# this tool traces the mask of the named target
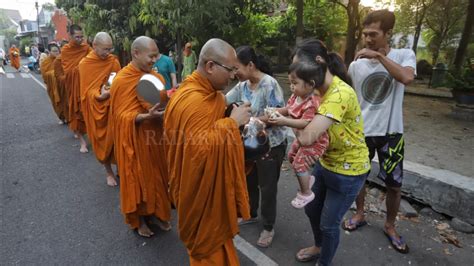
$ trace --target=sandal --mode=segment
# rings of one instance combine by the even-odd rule
[[[352,218],[348,219],[350,220],[345,220],[342,224],[342,230],[343,228],[346,232],[347,231],[351,232],[356,230],[363,226],[367,225],[367,223],[365,220],[356,222],[353,222]]]
[[[384,229],[384,233],[387,237],[390,242],[391,246],[398,252],[403,254],[407,254],[409,252],[409,248],[402,236],[399,236],[399,240],[394,236],[389,235]]]
[[[311,247],[302,249],[296,254],[295,259],[299,262],[307,262],[319,259],[320,253],[313,254],[307,252],[310,248]]]
[[[291,201],[291,205],[295,208],[300,209],[304,207],[309,203],[315,198],[315,195],[312,191],[311,194],[307,196],[300,194],[302,193],[297,193],[297,196]]]
[[[239,226],[244,225],[255,223],[259,222],[258,221],[258,217],[252,217],[249,219],[245,220],[241,218],[237,218],[239,219],[237,221]]]
[[[274,230],[269,231],[265,230],[263,230],[260,235],[259,240],[258,238],[257,245],[260,247],[265,248],[269,247],[272,243],[274,235]]]

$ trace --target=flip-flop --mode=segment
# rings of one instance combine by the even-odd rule
[[[367,222],[365,220],[354,223],[351,217],[349,220],[345,220],[344,221],[342,224],[342,228],[343,230],[351,232],[356,230],[363,226],[367,225]],[[347,221],[349,222],[348,226],[346,226],[347,222]]]
[[[304,252],[303,253],[300,257],[299,253],[301,252],[298,252],[295,257],[295,259],[299,262],[307,262],[315,260],[319,258],[320,254],[321,253],[313,254],[312,254]],[[302,250],[304,250],[303,248]]]
[[[260,247],[265,248],[269,247],[272,243],[274,235],[274,230],[270,231],[268,231],[264,230],[260,235],[259,240],[258,238],[257,245]],[[267,232],[269,233],[266,233]]]
[[[400,237],[398,241],[396,238],[396,237],[389,235],[385,230],[384,233],[388,239],[392,247],[398,252],[403,254],[407,254],[409,252],[409,248],[402,236],[398,236]],[[405,248],[401,248],[404,244]]]

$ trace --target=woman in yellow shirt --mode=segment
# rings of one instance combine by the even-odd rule
[[[319,265],[330,265],[338,247],[340,226],[343,217],[358,194],[364,183],[370,169],[368,152],[363,131],[363,121],[359,104],[354,90],[350,87],[346,69],[338,55],[334,53],[328,53],[324,44],[318,40],[310,39],[304,41],[296,47],[292,62],[303,62],[317,65],[319,79],[315,85],[322,97],[321,102],[316,115],[307,127],[297,133],[297,138],[302,145],[310,145],[322,134],[327,131],[330,140],[329,145],[325,153],[315,165],[313,172],[316,180],[312,188],[316,198],[305,207],[305,211],[310,220],[315,242],[313,246],[300,250],[295,257],[300,261],[307,261],[318,258]]]

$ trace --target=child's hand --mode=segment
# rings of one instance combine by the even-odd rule
[[[275,112],[274,115],[269,118],[269,124],[280,126],[282,126],[286,125],[286,119],[288,119],[280,114],[281,113]]]

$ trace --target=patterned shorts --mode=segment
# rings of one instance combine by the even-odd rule
[[[403,134],[391,134],[384,136],[370,137],[366,137],[366,143],[369,150],[369,157],[371,161],[374,157],[376,151],[379,159],[380,170],[378,177],[384,181],[387,186],[394,187],[401,187],[402,183],[403,175],[404,144]]]

